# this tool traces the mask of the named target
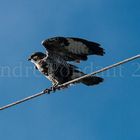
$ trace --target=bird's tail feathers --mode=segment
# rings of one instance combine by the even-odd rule
[[[88,77],[87,77],[83,79],[82,79],[79,81],[77,82],[80,82],[88,86],[91,86],[96,85],[102,82],[103,82],[104,79],[100,77],[96,76],[90,76]],[[84,73],[77,70],[73,73],[73,75],[72,79],[73,79],[86,75]]]
[[[103,78],[95,76],[90,76],[81,80],[82,83],[88,86],[91,86],[96,85],[102,82],[103,82]]]

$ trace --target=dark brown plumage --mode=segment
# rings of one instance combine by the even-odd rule
[[[105,52],[104,53],[104,49],[100,47],[100,44],[83,39],[70,37],[55,37],[53,38],[47,39],[42,42],[42,45],[46,48],[48,52],[51,52],[56,53],[62,57],[67,61],[74,61],[83,60],[87,60],[87,56],[90,55],[98,55],[103,56]]]
[[[46,54],[39,52],[37,52],[31,55],[29,59],[30,61],[34,63],[37,69],[52,82],[53,86],[56,86],[64,83],[74,79],[85,75],[84,73],[79,70],[78,69],[77,67],[69,63],[68,61],[74,61],[87,60],[88,55],[98,55],[103,56],[104,54],[104,49],[100,47],[100,44],[82,39],[78,38],[62,37],[55,37],[46,40],[42,42],[42,44],[46,49],[47,50]],[[82,83],[88,86],[96,85],[103,81],[103,78],[102,78],[95,76],[90,76],[86,78],[80,80],[76,83]]]

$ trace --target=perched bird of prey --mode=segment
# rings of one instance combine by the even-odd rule
[[[100,47],[100,44],[94,42],[88,41],[84,39],[67,37],[53,37],[55,38],[50,38],[43,41],[42,40],[42,44],[46,49],[47,50],[45,54],[41,52],[37,52],[31,55],[28,60],[29,60],[36,65],[34,66],[45,76],[52,82],[53,88],[57,87],[57,86],[74,79],[85,75],[84,73],[79,70],[78,69],[77,67],[69,63],[71,61],[80,62],[80,60],[87,60],[88,55],[98,55],[103,56],[104,54],[104,49]],[[90,86],[98,84],[103,81],[103,78],[102,78],[95,76],[89,76],[89,77],[82,79],[79,81],[77,82],[81,83],[86,84],[84,85]]]

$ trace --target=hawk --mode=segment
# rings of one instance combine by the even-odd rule
[[[80,62],[81,60],[85,61],[88,59],[88,55],[98,55],[103,56],[105,52],[104,53],[104,49],[100,47],[100,44],[83,39],[79,38],[65,37],[53,37],[55,38],[50,38],[43,41],[42,40],[42,44],[46,49],[46,53],[38,52],[33,53],[28,59],[30,61],[35,64],[36,69],[37,69],[47,78],[52,82],[52,85],[53,89],[59,85],[74,79],[85,75],[86,74],[81,71],[77,69],[79,68],[75,66],[70,63],[71,61]],[[76,83],[82,83],[88,86],[96,85],[103,81],[103,78],[95,76],[90,76],[88,77],[80,80]]]

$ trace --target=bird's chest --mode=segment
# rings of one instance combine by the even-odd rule
[[[48,75],[48,68],[45,62],[41,62],[37,64],[36,65],[36,66],[40,72],[44,74],[44,75]]]

